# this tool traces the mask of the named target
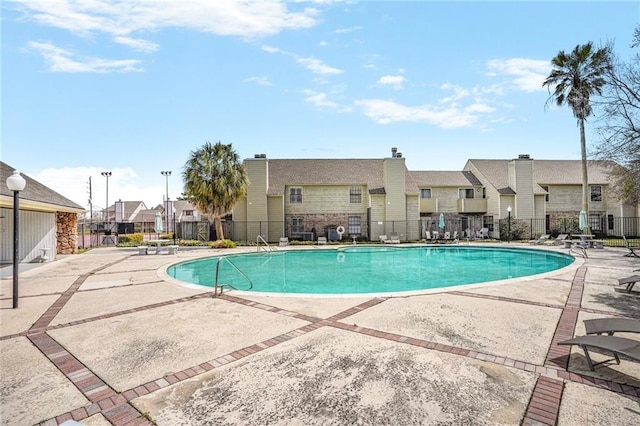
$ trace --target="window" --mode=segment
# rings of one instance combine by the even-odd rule
[[[420,197],[423,199],[428,199],[432,198],[431,191],[430,187],[429,189],[421,189],[420,192]]]
[[[494,230],[494,225],[493,216],[483,216],[483,227],[488,229],[491,232],[495,231]]]
[[[459,198],[462,199],[473,199],[474,197],[474,189],[472,188],[462,188],[464,189],[459,189]]]
[[[361,218],[358,216],[349,216],[348,219],[348,233],[351,234],[360,234],[361,232]]]
[[[608,226],[608,230],[613,230],[614,228],[614,216],[610,214],[607,217]]]
[[[184,210],[183,212],[184,216],[193,216],[193,210]]]
[[[598,214],[591,214],[589,215],[589,219],[590,229],[593,231],[599,231],[601,230],[601,226],[600,215]]]
[[[547,186],[541,186],[541,188],[545,190],[547,193],[545,195],[545,201],[548,202],[549,200],[549,187]]]
[[[304,232],[304,223],[303,218],[292,218],[292,225],[291,229],[292,233],[300,233]]]
[[[351,187],[350,188],[350,203],[361,203],[362,201],[362,187],[358,186],[353,186]]]
[[[599,202],[602,201],[602,186],[598,185],[594,185],[590,187],[591,193],[591,201],[595,202]]]
[[[298,188],[290,188],[290,203],[302,203],[302,188],[296,187]]]

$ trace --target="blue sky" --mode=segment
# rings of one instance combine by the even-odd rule
[[[106,183],[100,172],[109,170],[109,205],[116,200],[142,200],[150,207],[163,202],[166,180],[159,172],[170,169],[169,197],[173,199],[184,190],[181,174],[190,152],[201,147],[206,141],[231,143],[242,159],[264,152],[268,158],[385,158],[397,146],[410,170],[461,170],[468,158],[513,158],[526,153],[537,159],[579,159],[579,133],[569,108],[544,108],[549,92],[540,86],[550,70],[550,59],[561,50],[570,51],[579,43],[615,41],[616,54],[626,60],[634,53],[629,45],[640,17],[640,1],[611,2],[351,1],[181,0],[3,0],[2,7],[2,160],[88,209],[88,182],[91,175],[94,209],[106,205]],[[590,131],[587,143],[597,141]]]

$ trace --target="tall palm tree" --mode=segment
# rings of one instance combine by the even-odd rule
[[[601,95],[606,81],[605,76],[610,66],[610,51],[606,48],[595,49],[591,41],[583,45],[577,45],[569,55],[562,50],[551,60],[552,70],[543,83],[543,87],[547,85],[549,91],[553,90],[546,104],[554,101],[556,105],[561,106],[568,104],[577,120],[580,131],[580,136],[582,167],[582,208],[589,219],[588,200],[588,184],[585,121],[593,113],[590,100],[593,94]],[[590,226],[585,231],[590,234]]]
[[[224,239],[224,235],[221,218],[228,214],[239,199],[246,195],[249,182],[244,166],[240,163],[238,155],[233,149],[231,144],[223,144],[219,142],[214,145],[207,141],[199,150],[192,151],[183,171],[183,176],[185,183],[185,194],[190,202],[201,211],[213,216],[218,240]]]

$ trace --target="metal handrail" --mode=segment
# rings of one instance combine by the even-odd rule
[[[214,288],[214,297],[218,295],[218,287],[222,288],[221,289],[220,294],[222,294],[222,289],[225,285],[233,289],[238,290],[230,284],[224,284],[220,285],[218,284],[219,270],[220,265],[221,261],[225,261],[229,264],[242,276],[248,281],[250,285],[247,290],[251,290],[253,286],[252,280],[245,274],[231,261],[224,256],[220,256],[217,260],[216,266]]]
[[[266,241],[261,235],[257,235],[257,240],[256,238],[257,246],[257,251],[260,251],[261,247],[260,243],[263,242],[266,248],[263,249],[270,252],[274,250],[273,249]]]

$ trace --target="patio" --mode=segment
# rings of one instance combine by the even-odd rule
[[[220,249],[182,249],[175,255],[139,255],[137,249],[103,248],[41,264],[21,265],[19,309],[11,309],[12,281],[3,267],[1,286],[1,357],[0,399],[3,425],[56,425],[72,419],[87,425],[185,424],[306,424],[340,425],[351,424],[587,424],[640,424],[640,364],[626,360],[589,371],[581,350],[554,344],[585,332],[581,320],[606,316],[640,318],[640,292],[626,293],[616,282],[638,267],[638,259],[626,257],[626,248],[589,249],[589,257],[553,275],[473,288],[456,288],[418,296],[390,298],[283,297],[249,296],[234,291],[213,299],[211,290],[184,286],[163,278],[157,269],[176,261],[220,253]],[[560,247],[537,248],[565,251]],[[594,361],[606,357],[596,353]]]

